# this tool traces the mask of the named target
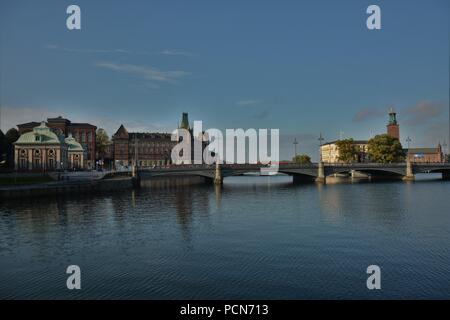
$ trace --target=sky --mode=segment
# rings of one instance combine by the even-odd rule
[[[281,159],[292,158],[294,137],[298,140],[298,152],[317,158],[320,132],[327,141],[343,138],[365,139],[386,131],[387,112],[391,106],[397,111],[402,144],[408,135],[412,139],[411,146],[434,147],[439,142],[449,144],[449,2],[445,0],[417,1],[327,1],[323,0],[309,1],[220,0],[210,1],[138,1],[62,0],[46,1],[0,0],[0,128],[4,131],[23,122],[44,120],[48,117],[62,115],[73,121],[88,122],[106,129],[111,136],[123,122],[128,131],[171,131],[176,128],[183,112],[188,112],[190,120],[202,120],[204,129],[211,128],[275,128],[280,130]],[[66,26],[66,7],[76,3],[81,9],[81,30],[68,30]],[[376,3],[381,9],[381,30],[370,30],[366,27],[367,7]]]

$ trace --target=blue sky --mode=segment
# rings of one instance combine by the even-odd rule
[[[205,128],[279,128],[282,135],[281,148],[282,158],[292,157],[292,141],[295,136],[299,141],[299,151],[316,155],[317,137],[321,131],[327,141],[340,136],[366,140],[371,134],[385,132],[386,112],[391,105],[398,111],[403,141],[408,134],[416,146],[432,146],[445,139],[448,145],[449,98],[449,2],[445,1],[177,1],[43,1],[0,0],[0,85],[1,129],[5,130],[22,122],[43,120],[48,116],[63,115],[74,121],[91,122],[112,134],[122,122],[130,130],[168,131],[175,127],[182,112],[189,112],[190,120],[203,120]],[[366,9],[371,3],[381,6],[382,30],[369,31],[366,27]],[[72,3],[81,7],[82,30],[69,31],[66,27],[66,9]]]

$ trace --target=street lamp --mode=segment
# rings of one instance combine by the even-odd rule
[[[411,160],[410,157],[410,142],[412,141],[410,137],[409,136],[406,138],[407,146],[408,150],[406,156],[406,160],[407,162]]]
[[[443,151],[442,153],[444,154],[443,161],[441,162],[445,162],[446,161],[446,153],[445,155],[447,144],[445,140],[444,141],[442,147],[442,151]],[[449,152],[447,154],[450,154],[450,150]]]
[[[408,148],[408,152],[409,154],[410,145],[411,140],[412,141],[410,137],[408,136],[406,139],[407,144]]]
[[[318,139],[319,141],[319,161],[322,162],[322,155],[321,150],[322,142],[324,139],[322,135],[322,133],[320,133],[320,135]]]
[[[293,141],[294,149],[294,159],[297,155],[297,147],[298,143],[295,137],[294,139],[294,143]]]

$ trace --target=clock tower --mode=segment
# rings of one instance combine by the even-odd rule
[[[398,139],[400,139],[399,130],[399,125],[396,118],[396,112],[391,107],[389,114],[389,121],[387,125],[387,134],[392,137]]]

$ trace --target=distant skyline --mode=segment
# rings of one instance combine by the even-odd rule
[[[281,159],[292,158],[294,137],[299,142],[297,151],[317,157],[320,132],[327,141],[342,138],[367,139],[372,135],[385,132],[388,111],[391,106],[397,111],[402,144],[409,135],[412,140],[411,146],[436,146],[438,142],[449,144],[449,5],[448,1],[309,1],[135,1],[19,1],[0,0],[0,127],[4,132],[20,123],[62,115],[73,121],[88,122],[106,129],[111,136],[122,123],[130,131],[170,131],[176,128],[182,112],[188,112],[190,121],[202,120],[205,128],[280,128]],[[380,5],[382,14],[382,30],[369,31],[366,27],[366,7],[371,4]],[[70,31],[66,28],[66,9],[72,3],[81,7],[82,30]]]

